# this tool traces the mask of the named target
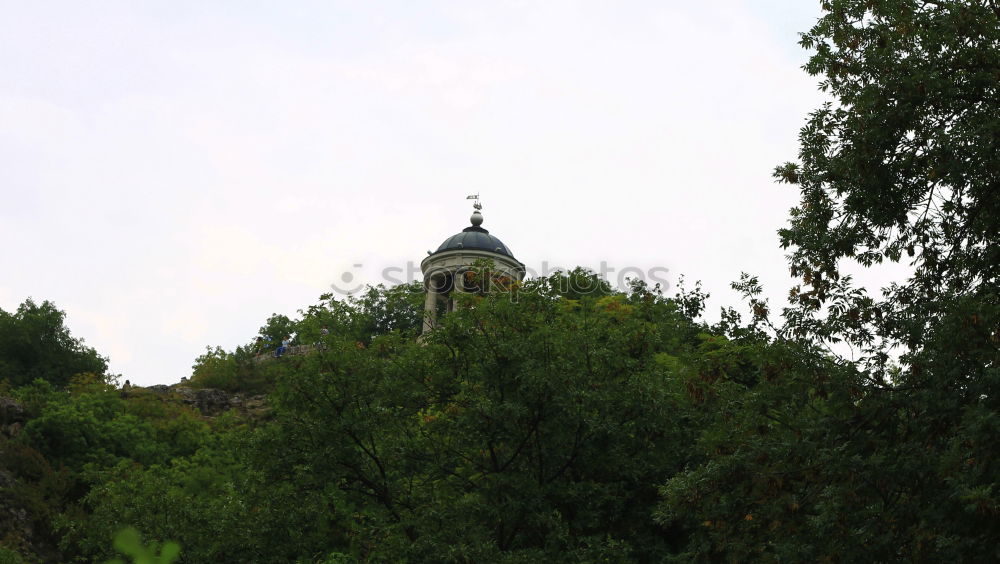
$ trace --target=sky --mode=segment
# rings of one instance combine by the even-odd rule
[[[776,232],[797,200],[796,189],[773,182],[772,168],[797,156],[797,132],[823,97],[802,67],[808,55],[796,42],[820,14],[818,3],[787,0],[679,2],[650,1],[260,2],[0,2],[0,235],[6,243],[0,270],[0,308],[11,311],[26,298],[52,301],[66,312],[70,331],[110,359],[111,371],[141,385],[179,382],[206,347],[247,344],[271,313],[294,315],[333,289],[385,281],[385,268],[401,268],[419,278],[418,262],[445,239],[468,225],[470,193],[482,196],[484,223],[533,272],[580,265],[597,270],[659,272],[673,293],[679,274],[710,292],[710,313],[740,302],[728,285],[745,271],[759,276],[774,304],[781,304],[792,282]]]

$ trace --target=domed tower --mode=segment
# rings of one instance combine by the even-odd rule
[[[434,328],[439,308],[442,304],[445,312],[455,311],[454,292],[462,292],[471,290],[465,276],[476,260],[487,259],[492,263],[495,273],[521,281],[525,274],[525,265],[518,261],[503,242],[481,226],[483,222],[482,208],[477,195],[468,198],[475,198],[474,211],[470,218],[471,226],[448,238],[432,253],[421,262],[421,270],[423,275],[426,295],[425,302],[425,319],[422,332],[425,333]]]

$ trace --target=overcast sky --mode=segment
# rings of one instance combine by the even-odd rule
[[[0,2],[0,232],[5,246],[0,271],[0,307],[10,312],[27,297],[51,300],[67,312],[70,330],[110,359],[112,370],[140,384],[177,382],[208,344],[232,348],[251,339],[271,312],[293,315],[350,273],[354,281],[380,282],[382,268],[418,263],[447,237],[468,225],[470,192],[482,194],[485,223],[528,266],[668,268],[671,286],[680,273],[712,292],[711,310],[738,302],[728,286],[743,270],[760,275],[774,301],[780,302],[791,284],[776,234],[798,196],[794,189],[772,183],[773,166],[796,157],[798,129],[821,99],[814,80],[800,69],[807,56],[796,39],[819,16],[818,2],[787,1],[447,2],[199,2]]]

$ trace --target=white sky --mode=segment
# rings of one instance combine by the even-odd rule
[[[796,0],[685,2],[464,2],[0,2],[0,235],[5,243],[0,276],[0,308],[10,311],[27,297],[51,300],[67,312],[71,331],[111,359],[112,370],[140,384],[177,382],[207,345],[234,346],[249,340],[271,312],[295,315],[349,271],[359,280],[378,282],[381,268],[417,263],[447,237],[468,225],[467,193],[482,193],[485,225],[528,265],[665,267],[712,292],[711,311],[738,301],[728,286],[743,270],[759,275],[777,304],[792,284],[776,234],[798,194],[770,179],[773,166],[796,157],[798,129],[821,98],[812,79],[799,69],[808,56],[795,42],[819,14],[818,4]]]

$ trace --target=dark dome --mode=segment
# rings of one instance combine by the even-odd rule
[[[472,249],[492,252],[509,257],[513,259],[513,255],[503,242],[483,228],[478,226],[471,226],[466,228],[460,233],[454,235],[445,240],[438,248],[435,253],[451,250]]]

